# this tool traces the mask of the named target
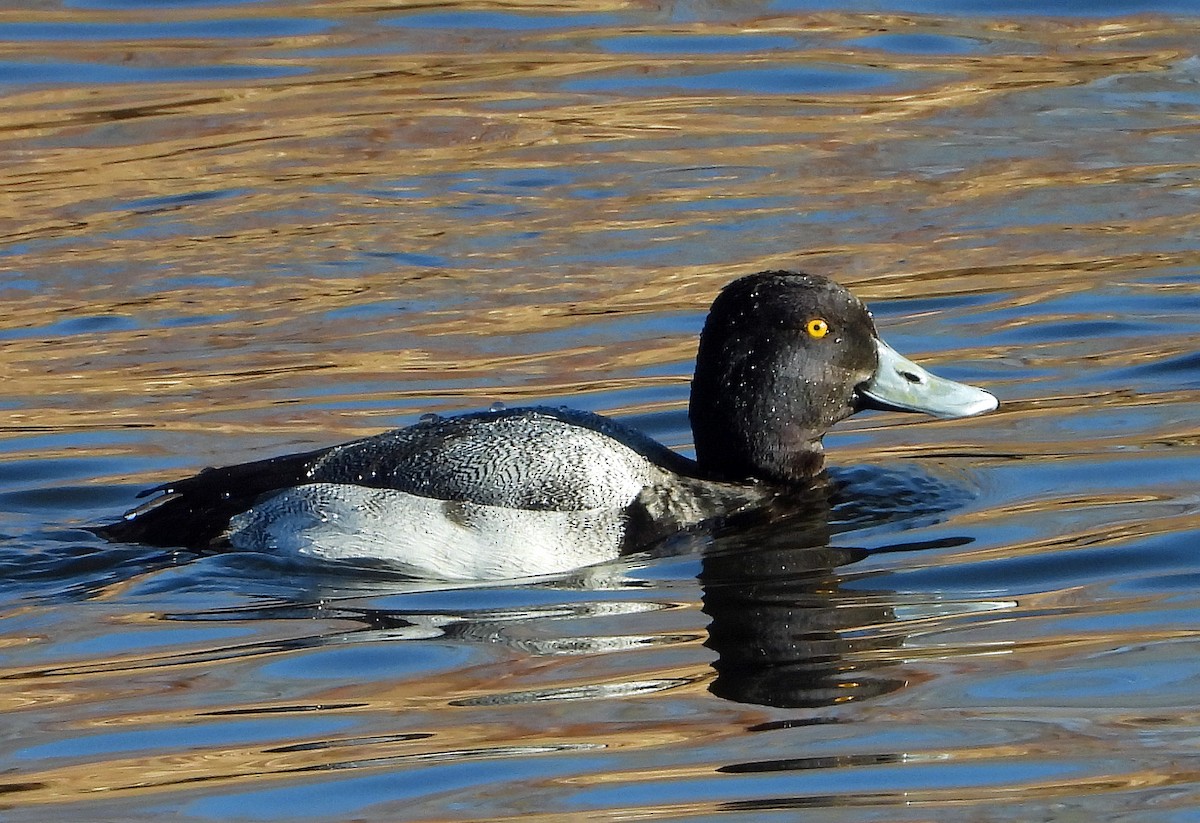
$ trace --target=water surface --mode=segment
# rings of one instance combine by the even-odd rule
[[[566,820],[1185,821],[1200,815],[1200,554],[1200,232],[1200,17],[1184,2],[1030,3],[445,4],[436,9],[334,2],[88,2],[0,10],[0,577],[0,807],[6,820]],[[889,342],[950,377],[988,386],[1003,402],[992,416],[944,422],[873,413],[844,422],[827,440],[839,494],[807,516],[710,540],[698,538],[561,579],[480,586],[441,586],[376,571],[293,565],[253,553],[204,556],[103,543],[82,529],[132,506],[137,489],[205,467],[325,445],[443,412],[544,401],[611,413],[687,451],[686,398],[696,335],[715,290],[735,275],[781,266],[829,274],[869,301]]]

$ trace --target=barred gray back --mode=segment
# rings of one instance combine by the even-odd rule
[[[530,510],[573,511],[627,505],[661,474],[641,452],[644,438],[593,414],[543,409],[520,409],[506,412],[433,419],[333,448],[314,463],[307,473],[311,481],[329,483],[360,483],[391,488],[427,497]]]

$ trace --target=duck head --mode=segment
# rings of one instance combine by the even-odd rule
[[[938,377],[905,358],[880,339],[868,309],[846,289],[822,276],[773,270],[744,277],[726,286],[714,301],[700,338],[689,411],[699,466],[708,473],[728,479],[754,478],[790,484],[805,482],[821,471],[823,461],[822,437],[833,424],[865,408],[920,412],[943,418],[971,416],[996,409],[999,401],[987,391]]]

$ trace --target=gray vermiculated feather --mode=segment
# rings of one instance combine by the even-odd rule
[[[661,479],[664,473],[650,461],[685,469],[689,462],[640,434],[594,414],[543,409],[522,409],[509,412],[487,413],[426,421],[331,449],[311,465],[306,476],[315,483],[358,484],[394,489],[425,497],[528,510],[576,511],[627,505],[647,486]]]

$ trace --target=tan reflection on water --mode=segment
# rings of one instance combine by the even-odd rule
[[[372,734],[216,748],[190,747],[156,755],[108,758],[100,771],[88,763],[25,772],[20,792],[6,796],[7,803],[20,805],[61,802],[73,795],[114,792],[133,795],[166,791],[200,782],[234,786],[328,768],[384,769],[413,764],[571,751],[657,748],[699,740],[717,740],[737,734],[744,723],[760,722],[757,710],[732,707],[724,714],[687,722],[600,724],[564,719],[538,729],[520,713],[508,719],[505,709],[489,700],[532,690],[525,703],[550,700],[611,699],[657,691],[678,696],[701,693],[712,672],[706,662],[649,671],[645,680],[615,679],[607,684],[570,675],[574,660],[534,657],[403,681],[382,689],[378,682],[360,687],[344,685],[310,693],[306,706],[272,705],[231,706],[209,711],[184,710],[160,712],[137,709],[126,715],[108,715],[98,722],[77,724],[78,731],[167,726],[184,728],[219,721],[220,715],[278,717],[291,711],[304,718],[315,712],[336,716],[361,714],[397,718],[397,728]],[[217,663],[231,664],[230,649],[188,652],[189,662],[175,663],[168,657],[121,661],[92,660],[76,674],[68,672],[0,672],[0,677],[11,684],[26,682],[29,689],[15,688],[8,693],[6,711],[41,709],[77,702],[135,697],[139,689],[154,690],[164,676],[182,685]],[[144,669],[153,672],[145,684],[129,687],[129,677]],[[283,656],[286,651],[245,650],[263,658]]]
[[[450,222],[443,216],[474,194],[425,188],[418,203],[351,190],[314,193],[310,187],[473,170],[557,168],[585,163],[597,145],[620,139],[631,145],[609,156],[614,163],[678,163],[684,145],[687,165],[772,167],[784,172],[723,184],[719,199],[805,196],[819,202],[896,200],[896,180],[855,165],[859,151],[902,153],[932,135],[927,120],[937,112],[1005,105],[1022,89],[1083,84],[1115,73],[1162,72],[1187,54],[1164,44],[1185,41],[1199,33],[1183,21],[919,21],[899,16],[819,14],[800,19],[764,18],[749,24],[693,24],[668,30],[691,34],[838,32],[843,39],[923,26],[948,34],[1035,43],[1046,53],[950,57],[812,48],[804,59],[930,75],[918,91],[800,98],[771,95],[660,97],[599,102],[557,89],[562,80],[629,68],[629,57],[575,46],[571,32],[528,34],[523,51],[350,55],[322,60],[291,58],[291,50],[364,48],[378,39],[374,13],[358,5],[330,3],[277,11],[288,16],[348,13],[358,24],[253,47],[252,57],[227,47],[230,62],[302,65],[308,74],[240,86],[114,85],[59,87],[13,94],[0,112],[1,149],[9,159],[0,175],[0,215],[4,240],[77,239],[12,263],[63,280],[63,289],[13,311],[3,328],[38,328],[81,315],[202,318],[256,306],[255,324],[206,319],[206,363],[161,356],[194,346],[189,331],[161,328],[14,342],[0,353],[0,376],[14,397],[95,396],[104,413],[34,405],[9,414],[4,430],[150,424],[186,430],[193,412],[246,410],[273,384],[287,385],[296,374],[335,368],[339,380],[358,375],[451,379],[523,369],[543,372],[540,394],[576,393],[590,386],[564,378],[585,363],[612,369],[611,349],[562,350],[486,359],[467,348],[362,350],[373,332],[360,329],[334,350],[336,361],[299,361],[278,330],[305,313],[360,306],[399,294],[414,300],[497,278],[524,296],[516,306],[482,298],[478,306],[403,318],[420,336],[512,334],[570,328],[584,299],[590,312],[703,308],[720,283],[736,272],[799,263],[837,274],[868,298],[928,295],[937,280],[952,280],[954,293],[1005,289],[1016,275],[1031,286],[1010,296],[1011,305],[1088,286],[1107,271],[1165,268],[1196,259],[1162,255],[1063,260],[1063,249],[1029,249],[1019,227],[994,242],[964,248],[963,237],[883,231],[852,248],[798,248],[784,258],[741,259],[731,271],[685,265],[665,270],[613,266],[601,271],[535,272],[521,268],[522,249],[493,249],[483,267],[436,274],[403,265],[346,279],[261,278],[276,259],[296,268],[340,262],[360,250],[400,245],[409,253],[428,252],[490,235],[535,230],[541,247],[572,249],[584,238],[647,228],[702,241],[726,212],[696,210],[685,225],[630,218],[640,192],[597,206],[566,192],[539,191],[532,214]],[[1172,165],[1063,169],[1055,157],[993,167],[982,161],[917,189],[959,206],[1031,190],[1082,190],[1195,167]],[[219,259],[221,275],[243,283],[134,293],[126,277],[99,284],[72,282],[72,272],[117,263],[128,273],[166,266],[175,277],[208,276]],[[164,236],[121,237],[145,219],[146,199],[179,197],[204,189],[243,192],[232,198],[174,207],[192,216]],[[170,41],[134,43],[89,43],[80,57],[118,63],[126,53],[165,65],[192,63],[193,50]],[[752,66],[778,57],[638,55],[638,65],[684,73]],[[1097,232],[1168,236],[1185,226],[1179,219],[1146,217],[1092,227]],[[640,354],[642,364],[687,363],[690,341],[674,340]],[[703,203],[711,191],[661,186],[652,193],[658,203]],[[694,136],[732,133],[760,135],[754,145],[696,147]],[[238,361],[250,335],[279,341],[274,351],[255,350],[251,367]],[[13,22],[62,20],[62,13],[9,11]],[[35,41],[0,45],[0,57],[35,52],[43,45]],[[133,405],[128,397],[171,396],[169,407]],[[270,7],[221,12],[270,17]],[[623,33],[589,31],[589,40]],[[512,111],[496,104],[526,102]]]
[[[147,266],[168,260],[174,271],[205,273],[220,253],[226,272],[255,271],[273,257],[329,259],[327,248],[369,247],[400,233],[413,252],[442,239],[448,227],[436,209],[460,203],[463,194],[426,195],[421,208],[399,208],[397,201],[324,194],[319,223],[277,213],[313,199],[311,183],[496,168],[544,168],[576,163],[599,144],[620,139],[636,142],[622,156],[627,161],[671,162],[679,150],[678,136],[715,135],[752,133],[764,136],[756,146],[688,148],[688,164],[790,166],[799,153],[833,173],[760,179],[722,191],[725,198],[802,192],[815,198],[892,196],[895,181],[854,175],[854,153],[929,136],[925,120],[938,110],[995,105],[1029,87],[1081,84],[1116,73],[1160,72],[1189,53],[1163,44],[1197,35],[1186,23],[1150,20],[1049,22],[924,24],[947,34],[1018,40],[1048,49],[1043,54],[980,54],[969,58],[901,55],[861,49],[809,49],[804,58],[827,63],[867,64],[898,72],[931,72],[930,83],[905,93],[814,96],[810,99],[767,95],[660,97],[596,101],[557,89],[563,78],[587,77],[630,66],[630,57],[574,46],[572,31],[522,37],[526,51],[348,55],[322,60],[287,56],[294,49],[360,49],[376,42],[375,15],[355,5],[308,8],[315,17],[337,8],[359,22],[316,35],[285,39],[240,55],[234,43],[220,57],[238,64],[298,65],[310,73],[245,86],[74,86],[13,94],[0,114],[5,148],[14,161],[0,177],[8,240],[120,231],[138,219],[136,209],[119,203],[187,194],[205,186],[249,189],[248,199],[208,202],[193,234],[155,240],[113,239],[40,256],[39,265],[82,265],[119,259]],[[999,169],[975,167],[938,183],[938,198],[969,201],[1037,187],[1096,185],[1139,170],[1073,170],[1067,180],[1053,157]],[[691,34],[839,32],[845,40],[883,30],[904,31],[920,24],[901,16],[825,14],[798,20],[767,18],[741,25],[694,24],[665,30]],[[570,245],[580,231],[631,229],[645,225],[625,218],[619,201],[604,210],[581,212],[578,202],[565,198],[521,223],[544,232],[542,242]],[[162,40],[146,44],[90,42],[81,57],[117,63],[126,55],[164,65],[193,63],[195,50]],[[638,55],[636,64],[652,75],[658,67],[684,73],[746,67],[779,59],[778,56]],[[893,245],[853,251],[877,268],[898,249]],[[498,229],[494,220],[454,224],[455,232],[487,234]],[[0,56],[16,57],[45,47],[37,42],[3,44]],[[695,191],[657,191],[664,202],[693,200]],[[55,19],[55,15],[9,12],[12,21]],[[704,216],[679,231],[703,236]],[[548,91],[523,91],[525,83],[546,84]],[[937,266],[936,252],[913,268]],[[512,111],[495,104],[515,101],[529,103]],[[589,41],[622,32],[589,31]]]

